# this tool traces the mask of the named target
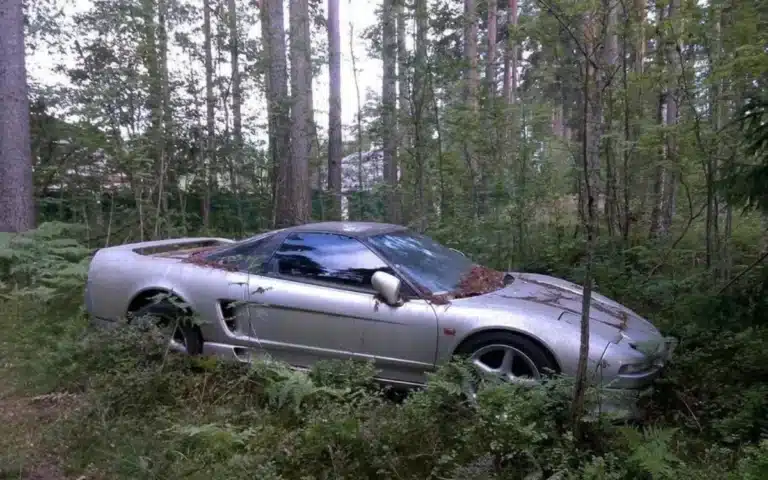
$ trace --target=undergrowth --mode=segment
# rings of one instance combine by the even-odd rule
[[[94,478],[291,479],[667,479],[768,479],[768,389],[768,328],[760,312],[765,310],[765,272],[756,270],[737,289],[711,296],[704,275],[658,279],[666,288],[645,280],[655,261],[604,256],[596,270],[601,291],[629,304],[683,341],[647,406],[650,414],[641,427],[597,422],[582,425],[580,438],[574,438],[568,419],[570,386],[566,378],[531,389],[493,383],[482,388],[476,406],[468,403],[462,393],[462,380],[467,373],[461,364],[449,364],[434,374],[426,388],[397,399],[375,383],[373,365],[337,361],[320,363],[307,373],[294,371],[280,363],[262,359],[248,365],[169,355],[151,330],[132,328],[104,331],[90,330],[80,304],[82,293],[76,286],[84,274],[88,251],[81,246],[38,233],[32,241],[14,239],[0,256],[4,287],[0,308],[0,366],[0,382],[14,387],[7,395],[69,394],[78,397],[77,407],[67,418],[47,426],[40,447],[55,453],[72,477],[95,471]],[[568,269],[554,256],[540,261],[538,269],[578,280],[579,265]],[[16,451],[0,452],[0,476],[20,476]],[[52,265],[67,279],[58,283]]]

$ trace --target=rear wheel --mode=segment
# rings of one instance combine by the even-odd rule
[[[459,355],[468,356],[472,364],[481,376],[493,376],[507,382],[525,385],[534,385],[538,383],[547,375],[558,370],[556,363],[547,352],[535,342],[525,336],[509,332],[490,332],[471,338],[461,346],[456,353]],[[468,387],[470,396],[474,399],[476,394],[477,382],[473,381]]]
[[[156,303],[145,305],[131,315],[131,323],[153,324],[158,327],[167,339],[171,350],[190,355],[198,355],[202,353],[203,345],[202,335],[198,327],[191,324],[191,314],[168,300],[164,299]]]

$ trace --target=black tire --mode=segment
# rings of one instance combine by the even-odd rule
[[[182,335],[187,354],[195,356],[202,354],[203,348],[203,340],[202,335],[198,327],[191,324],[188,320],[190,313],[183,310],[166,299],[155,303],[151,303],[140,308],[131,315],[130,321],[147,316],[153,316],[159,319],[158,326],[163,327],[169,327],[178,324],[174,337],[178,334]]]
[[[528,356],[538,370],[542,378],[555,373],[559,373],[559,368],[553,357],[536,342],[523,335],[505,331],[493,331],[495,332],[481,333],[471,337],[462,343],[454,354],[461,356],[470,356],[482,348],[494,344],[505,345],[516,349]]]

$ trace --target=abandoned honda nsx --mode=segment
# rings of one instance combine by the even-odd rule
[[[144,242],[104,248],[96,252],[90,266],[85,297],[88,313],[100,324],[112,325],[149,317],[176,327],[169,336],[170,348],[192,355],[209,354],[244,362],[263,354],[302,369],[322,359],[372,359],[382,382],[405,386],[423,386],[427,374],[456,355],[467,355],[480,370],[512,382],[536,382],[548,371],[574,376],[579,357],[582,288],[570,282],[539,274],[500,272],[477,265],[462,253],[399,225],[359,222],[323,222],[270,231],[238,242],[219,238],[187,238]],[[621,304],[593,292],[590,309],[589,367],[609,389],[622,393],[620,402],[609,409],[631,410],[637,395],[652,384],[671,354],[677,340],[663,336],[652,324]],[[189,323],[176,320],[193,315],[200,321]]]

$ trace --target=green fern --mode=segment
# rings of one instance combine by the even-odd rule
[[[686,465],[672,452],[671,443],[678,430],[677,428],[664,428],[653,426],[649,426],[640,431],[630,428],[621,429],[631,453],[628,458],[628,462],[638,470],[654,479],[675,478],[678,472],[678,468]]]
[[[0,233],[0,274],[5,280],[4,285],[0,285],[6,296],[11,295],[31,298],[37,301],[49,301],[58,296],[71,296],[84,287],[91,251],[74,239],[81,227],[56,222],[41,224],[37,229],[21,234]],[[10,285],[13,285],[13,291],[9,292]]]

